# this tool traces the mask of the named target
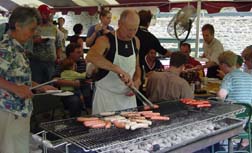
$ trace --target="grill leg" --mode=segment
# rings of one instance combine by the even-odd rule
[[[43,142],[43,152],[46,153],[47,153],[47,148],[45,144]],[[46,132],[43,132],[42,135],[43,141],[46,140]]]
[[[232,139],[230,138],[228,138],[228,153],[233,153],[233,146]]]
[[[69,153],[69,147],[71,144],[72,143],[68,143],[68,145],[67,143],[65,147],[66,153]]]

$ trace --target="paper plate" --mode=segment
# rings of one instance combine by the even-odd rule
[[[208,78],[207,82],[208,81],[210,83],[216,83],[220,84],[221,82],[222,81],[217,78]]]
[[[55,39],[55,37],[53,36],[41,36],[42,39]]]
[[[219,81],[219,79],[217,78],[207,78],[209,82],[210,81]]]
[[[61,93],[63,91],[61,90],[48,90],[44,92],[48,93]]]
[[[210,61],[206,58],[196,58],[194,59],[200,62],[206,62]]]
[[[64,91],[66,92],[56,93],[55,93],[51,95],[60,96],[69,96],[74,95],[74,93],[69,91]]]
[[[211,90],[207,91],[211,94],[216,94],[218,92]]]

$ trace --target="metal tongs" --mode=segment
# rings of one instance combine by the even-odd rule
[[[133,86],[131,87],[130,87],[137,97],[138,98],[145,104],[151,106],[149,107],[154,108],[154,104],[150,101],[137,89]]]
[[[48,84],[58,81],[60,78],[57,78],[50,81],[46,82],[45,82],[41,84],[39,84],[35,86],[30,88],[30,90],[36,89]]]
[[[130,86],[132,87],[129,87],[135,94],[138,99],[139,97],[139,101],[140,100],[145,104],[151,107],[152,108],[154,108],[154,104],[145,97],[135,86]],[[120,74],[119,77],[122,78],[123,76],[123,74]]]

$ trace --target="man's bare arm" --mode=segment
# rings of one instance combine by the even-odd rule
[[[118,74],[126,73],[121,69],[121,68],[116,65],[115,65],[104,57],[103,55],[105,51],[109,49],[110,46],[108,38],[106,36],[102,36],[98,38],[95,43],[90,49],[88,53],[86,58],[87,62],[91,62],[92,63],[99,68],[104,69],[110,71],[112,71]]]
[[[136,68],[133,78],[134,84],[136,88],[140,88],[139,87],[141,83],[141,70],[139,60],[139,54],[137,54],[136,59]],[[138,38],[136,38],[136,46],[139,51],[140,46],[140,42]]]

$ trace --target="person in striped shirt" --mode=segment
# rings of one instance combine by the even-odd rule
[[[237,55],[231,51],[228,51],[221,53],[219,57],[218,58],[220,65],[219,65],[221,70],[226,74],[221,84],[220,89],[217,94],[220,98],[235,102],[239,102],[252,104],[252,78],[250,74],[243,72],[239,69],[238,70],[236,66],[237,60]]]

